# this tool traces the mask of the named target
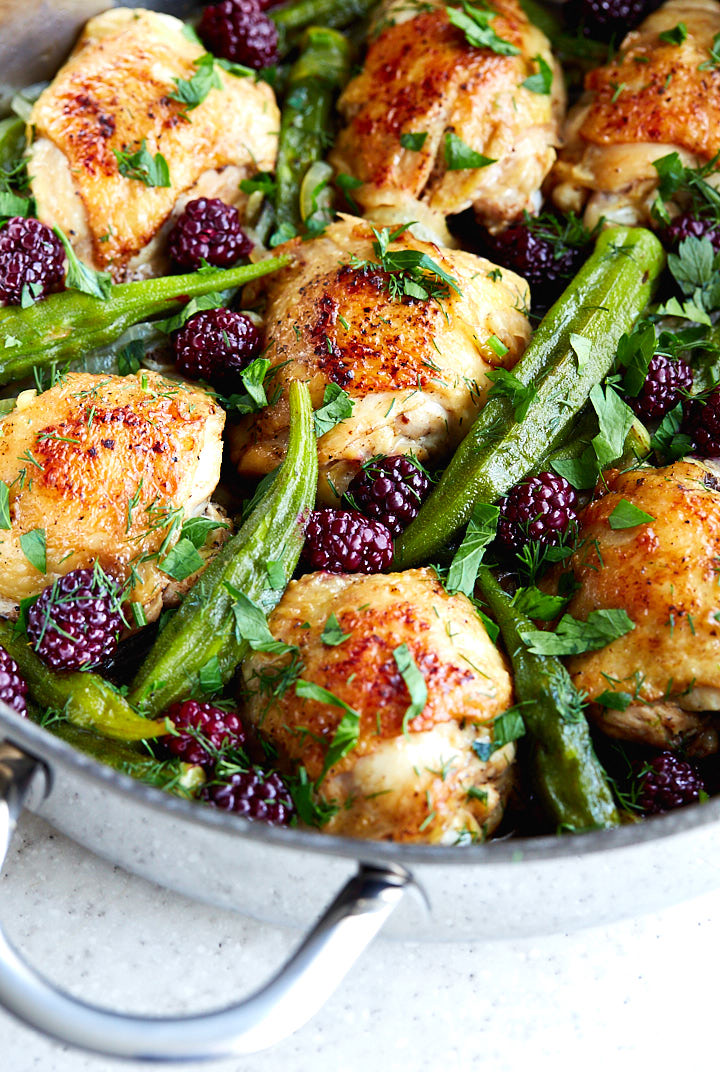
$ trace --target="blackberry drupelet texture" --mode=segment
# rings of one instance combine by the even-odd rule
[[[26,715],[27,705],[26,699],[28,691],[28,685],[20,674],[17,664],[4,647],[0,647],[0,700],[9,706],[19,714]]]
[[[411,458],[403,455],[396,455],[374,460],[366,464],[353,479],[348,488],[348,497],[365,516],[380,521],[396,537],[406,528],[419,512],[420,507],[430,488],[430,481],[427,476]]]
[[[125,622],[120,603],[121,593],[115,581],[98,569],[78,569],[70,572],[45,588],[28,612],[27,633],[32,646],[42,660],[54,669],[66,670],[91,669],[112,656],[116,651],[121,630]]]
[[[548,306],[557,298],[566,284],[576,273],[587,257],[591,247],[575,246],[558,247],[558,243],[534,231],[531,224],[518,223],[495,235],[487,235],[484,240],[492,259],[502,266],[514,271],[525,278],[530,287],[533,305]]]
[[[378,521],[368,519],[356,511],[324,509],[312,512],[306,531],[306,539],[302,555],[304,564],[314,571],[324,571],[338,573],[378,573],[390,567],[393,554],[393,543],[391,534],[387,527]]]
[[[214,267],[228,268],[252,250],[252,243],[242,229],[237,209],[219,199],[198,198],[189,202],[175,224],[169,236],[168,246],[175,270],[183,272],[190,272],[199,269],[203,260]]]
[[[681,806],[698,801],[700,792],[704,787],[700,774],[692,764],[678,757],[669,751],[665,751],[656,756],[646,764],[640,775],[640,789],[638,797],[638,805],[647,814],[655,814],[668,811]]]
[[[34,218],[12,217],[0,229],[0,301],[16,305],[22,304],[24,294],[32,301],[43,297],[53,290],[59,289],[65,274],[65,251],[60,241],[49,227]]]
[[[172,334],[171,342],[174,358],[179,371],[190,379],[202,379],[221,391],[228,393],[241,387],[239,375],[262,350],[262,333],[248,316],[223,308],[199,311],[187,320],[184,326]]]
[[[516,485],[500,502],[500,516],[497,533],[498,541],[507,552],[518,552],[530,541],[538,541],[545,544],[558,543],[577,521],[576,505],[577,499],[575,491],[566,479],[552,472],[543,472]]]
[[[649,364],[646,380],[639,394],[634,398],[628,398],[628,402],[636,414],[643,420],[659,420],[679,402],[685,393],[691,389],[693,382],[693,373],[689,365],[682,359],[674,360],[664,354],[655,354]]]
[[[162,743],[171,755],[187,763],[209,767],[213,766],[217,758],[216,752],[221,751],[223,747],[241,748],[245,741],[245,732],[241,721],[236,711],[225,711],[209,703],[187,700],[172,705],[163,714],[174,724],[175,732],[162,738]]]
[[[684,405],[684,417],[682,429],[690,438],[694,452],[701,457],[720,457],[720,387],[716,387],[705,399],[690,399]]]
[[[294,814],[294,807],[290,793],[285,783],[279,774],[265,772],[255,767],[248,771],[237,771],[225,777],[220,776],[204,788],[202,792],[203,799],[220,809],[233,812],[250,819],[259,820],[278,825],[287,825]]]
[[[654,0],[577,0],[572,5],[571,18],[582,26],[588,36],[601,40],[609,40],[612,36],[618,44],[630,30],[634,29],[651,10],[659,4]]]
[[[685,212],[675,217],[665,229],[662,237],[666,246],[674,249],[678,247],[682,241],[690,237],[700,238],[707,237],[711,242],[716,252],[720,252],[720,228],[716,221],[696,216],[690,212]]]
[[[222,2],[206,7],[198,25],[198,34],[209,51],[222,58],[258,69],[275,64],[278,58],[278,35],[274,22],[263,12],[263,5],[256,0],[222,0]]]

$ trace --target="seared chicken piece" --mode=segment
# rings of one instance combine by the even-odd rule
[[[512,683],[503,657],[490,640],[472,604],[462,595],[448,596],[431,569],[418,569],[398,574],[368,576],[314,573],[292,582],[268,621],[273,637],[297,648],[292,658],[301,660],[301,678],[333,693],[359,716],[357,743],[322,776],[329,747],[346,712],[331,703],[297,697],[294,686],[279,691],[277,684],[289,657],[254,653],[242,666],[249,715],[261,735],[278,749],[281,762],[294,769],[303,764],[311,781],[321,779],[320,794],[339,809],[323,829],[327,833],[406,842],[447,842],[487,836],[498,823],[510,784],[514,743],[492,750],[494,719],[512,703]],[[427,688],[426,705],[402,727],[412,699],[393,655],[401,645],[406,645]],[[322,642],[322,634],[333,614],[345,639]],[[475,744],[490,753],[483,761],[473,749]]]
[[[351,81],[340,98],[339,109],[347,122],[329,158],[339,172],[349,174],[365,183],[352,194],[372,219],[395,215],[395,222],[424,219],[413,205],[413,198],[440,216],[461,212],[472,205],[480,221],[497,231],[527,210],[538,211],[541,184],[553,164],[565,102],[563,78],[544,34],[529,22],[516,0],[493,0],[490,26],[498,38],[519,50],[511,56],[470,45],[463,32],[450,23],[444,2],[409,4],[404,0],[395,0],[382,9],[375,38],[371,40],[362,73]],[[449,169],[446,157],[446,137],[452,133],[471,149],[495,162],[487,166]],[[538,71],[538,56],[553,72],[550,93],[534,92],[522,84]],[[403,135],[426,136],[420,146],[402,147]]]
[[[567,663],[575,686],[594,700],[603,693],[623,693],[632,700],[625,711],[593,704],[591,708],[601,729],[611,735],[660,747],[674,747],[696,737],[694,748],[702,752],[717,750],[716,719],[700,712],[720,711],[720,585],[720,481],[709,469],[689,460],[661,468],[606,474],[609,488],[581,512],[580,547],[563,568],[570,568],[579,584],[566,610],[583,621],[590,612],[601,608],[624,608],[634,623],[635,629],[600,650],[571,657]],[[623,499],[650,515],[654,520],[624,529],[612,530],[607,519]]]
[[[614,61],[587,74],[585,94],[569,113],[564,134],[564,145],[551,176],[553,201],[564,211],[585,212],[585,222],[592,228],[602,216],[613,222],[627,224],[652,222],[650,211],[659,179],[652,162],[676,150],[685,165],[695,167],[710,160],[720,148],[720,70],[709,62],[715,36],[720,32],[720,5],[714,0],[670,0],[625,38]],[[659,36],[683,23],[688,36],[679,44],[661,40]]]
[[[167,265],[163,247],[169,228],[188,200],[198,196],[219,197],[231,204],[242,205],[245,197],[238,191],[238,181],[257,170],[273,170],[277,152],[279,113],[272,90],[266,83],[231,75],[215,64],[214,70],[223,88],[213,88],[193,110],[170,97],[177,92],[175,79],[189,81],[198,70],[194,63],[204,52],[183,33],[183,23],[174,17],[140,9],[115,8],[90,20],[70,58],[35,104],[28,124],[33,143],[30,149],[29,172],[40,219],[65,230],[80,258],[97,268],[110,271],[115,281],[161,273]],[[142,178],[121,175],[115,152],[132,156],[144,147],[153,158],[160,152],[168,164],[170,186],[147,186]]]
[[[158,551],[172,528],[168,547],[178,539],[181,518],[201,514],[219,479],[224,411],[201,389],[145,372],[124,377],[69,373],[53,387],[38,395],[32,390],[21,395],[14,411],[0,422],[0,478],[9,488],[10,529],[0,531],[0,597],[3,613],[73,569],[91,566],[95,560],[121,583],[128,582],[135,568],[137,576],[130,598],[143,604],[149,619],[159,614],[162,592],[172,581],[158,566]],[[45,574],[29,562],[20,543],[22,535],[40,529],[45,533],[47,562]]]
[[[527,284],[519,277],[467,252],[443,250],[418,240],[406,231],[388,248],[423,251],[456,280],[461,296],[450,288],[441,300],[392,300],[388,291],[389,273],[357,267],[358,261],[377,261],[371,228],[365,222],[346,216],[327,228],[323,236],[307,242],[295,240],[283,247],[293,254],[293,264],[267,279],[266,355],[278,370],[272,380],[272,392],[282,391],[276,402],[244,421],[231,434],[231,452],[241,475],[256,478],[274,469],[285,455],[289,419],[287,385],[295,379],[308,381],[315,408],[322,405],[325,387],[337,383],[355,402],[353,413],[319,439],[320,499],[335,503],[334,489],[341,495],[362,463],[374,456],[411,453],[432,464],[447,455],[462,438],[484,401],[489,385],[486,374],[498,366],[513,367],[529,340],[530,324],[523,310],[528,297]]]

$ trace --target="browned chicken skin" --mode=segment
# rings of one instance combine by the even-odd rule
[[[158,568],[157,554],[173,519],[200,513],[219,480],[224,412],[202,388],[164,379],[155,373],[142,373],[125,377],[70,373],[46,392],[21,394],[16,409],[0,422],[0,477],[10,489],[10,530],[0,530],[0,599],[4,613],[23,598],[39,593],[48,583],[76,568],[92,566],[94,560],[123,583],[129,580],[134,565],[139,576],[131,598],[144,604],[150,618],[160,612],[160,595],[171,579]],[[28,561],[20,545],[20,535],[39,528],[46,533],[47,569],[44,575]]]
[[[335,502],[333,488],[341,494],[360,465],[377,454],[415,453],[421,461],[435,462],[448,454],[466,431],[484,401],[489,385],[486,374],[497,366],[512,367],[529,340],[530,324],[523,310],[528,291],[523,279],[472,254],[446,250],[421,242],[405,231],[389,248],[426,251],[458,283],[462,297],[451,290],[443,300],[393,301],[387,291],[387,275],[351,266],[352,255],[363,261],[375,259],[372,230],[365,222],[346,217],[328,227],[321,238],[287,244],[294,264],[267,279],[267,356],[278,371],[271,381],[273,391],[283,391],[277,401],[253,417],[246,418],[231,436],[231,452],[242,476],[258,477],[274,469],[284,457],[289,421],[287,385],[296,378],[308,381],[315,408],[322,404],[324,388],[332,382],[342,387],[356,403],[353,414],[319,439],[320,499]],[[494,335],[508,350],[502,357],[487,342]]]
[[[274,638],[297,647],[302,679],[325,688],[360,714],[358,743],[327,771],[321,786],[322,795],[340,808],[324,829],[328,833],[401,841],[454,841],[463,837],[481,838],[497,826],[509,787],[514,744],[505,744],[483,762],[473,750],[473,742],[492,742],[494,719],[512,703],[512,684],[504,659],[489,638],[471,602],[461,595],[448,596],[430,568],[383,576],[311,574],[292,582],[268,622]],[[249,715],[263,737],[278,747],[281,762],[293,768],[302,763],[312,781],[321,777],[328,747],[344,713],[329,703],[299,698],[291,685],[282,695],[271,696],[273,677],[289,658],[255,653],[242,665]],[[402,727],[411,699],[392,652],[401,644],[406,644],[425,682],[428,698],[423,710]],[[322,642],[321,635],[332,613],[347,638],[334,647]]]
[[[553,201],[563,210],[585,211],[585,221],[592,227],[602,215],[617,223],[651,223],[650,210],[659,178],[652,162],[676,150],[686,165],[695,167],[712,159],[720,147],[720,68],[708,62],[714,39],[720,30],[720,5],[714,0],[670,0],[626,37],[614,61],[587,74],[585,94],[568,115],[564,135],[565,144],[551,175]],[[680,45],[661,40],[659,34],[672,30],[682,21],[688,33]]]
[[[339,101],[339,110],[347,121],[329,158],[339,172],[349,173],[366,184],[352,193],[370,217],[376,219],[385,211],[388,219],[424,221],[422,207],[440,215],[457,213],[473,205],[480,221],[497,230],[527,210],[537,211],[540,187],[554,160],[564,102],[563,78],[544,35],[529,22],[516,0],[495,0],[492,28],[498,36],[518,49],[518,54],[509,56],[469,45],[462,31],[450,24],[444,3],[410,5],[402,1],[387,5],[379,17],[377,37],[371,40],[362,73],[350,82]],[[450,131],[472,149],[497,162],[486,167],[448,170],[445,157],[445,136]],[[534,93],[521,84],[536,71],[539,55],[554,73],[551,94]],[[427,134],[423,145],[415,150],[400,145],[403,134]]]
[[[566,610],[581,621],[598,608],[624,608],[634,623],[634,630],[597,651],[571,657],[567,664],[576,687],[587,693],[591,701],[605,692],[625,693],[633,700],[624,712],[594,704],[590,707],[600,727],[609,734],[659,747],[675,747],[694,738],[697,751],[715,751],[718,745],[714,718],[698,712],[720,711],[720,589],[718,569],[720,562],[720,481],[707,467],[687,460],[663,468],[606,474],[608,489],[580,514],[580,547],[562,569],[571,569],[579,585]],[[614,531],[607,520],[623,498],[653,517],[653,521]]]
[[[194,63],[204,51],[183,33],[183,23],[171,16],[138,9],[116,8],[89,20],[72,55],[34,105],[29,124],[32,140],[28,168],[41,221],[59,226],[68,234],[79,256],[94,267],[111,271],[114,280],[159,273],[166,268],[163,244],[172,219],[190,198],[201,196],[219,197],[235,205],[246,200],[238,188],[239,181],[256,170],[273,170],[277,151],[279,113],[272,89],[265,83],[227,73],[216,64],[214,70],[223,88],[213,88],[197,107],[188,112],[173,96],[176,79],[190,80],[197,71]],[[144,144],[151,156],[161,153],[168,163],[170,186],[147,186],[140,179],[122,175],[114,151],[133,155]]]

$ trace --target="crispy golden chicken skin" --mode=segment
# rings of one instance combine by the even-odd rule
[[[529,290],[521,277],[466,252],[442,250],[405,232],[389,246],[391,250],[415,249],[426,253],[457,281],[462,297],[452,290],[441,300],[392,300],[387,289],[387,273],[354,267],[352,259],[375,261],[372,230],[366,222],[347,216],[327,228],[323,236],[307,242],[294,241],[281,248],[293,254],[293,264],[267,279],[266,355],[278,370],[271,381],[272,393],[281,391],[277,401],[231,431],[231,454],[242,476],[256,478],[274,469],[285,455],[289,420],[287,385],[295,379],[307,380],[315,408],[322,404],[325,387],[337,383],[355,402],[353,414],[319,439],[320,499],[335,502],[333,488],[342,493],[361,464],[376,455],[415,453],[420,460],[433,463],[446,456],[461,439],[483,403],[490,385],[486,375],[496,366],[514,366],[529,341],[530,325],[524,310]]]
[[[407,842],[455,842],[459,837],[486,837],[498,823],[509,787],[515,745],[506,743],[482,762],[472,747],[474,742],[493,742],[493,720],[512,703],[512,684],[504,658],[493,645],[470,601],[461,595],[448,596],[431,569],[417,569],[398,574],[366,576],[314,573],[292,582],[268,621],[273,637],[297,648],[292,658],[301,659],[301,678],[330,691],[359,715],[359,733],[355,747],[328,769],[320,787],[323,796],[340,808],[323,830],[328,833]],[[327,751],[345,712],[332,704],[298,697],[292,685],[280,694],[277,678],[290,657],[254,653],[242,666],[249,716],[261,735],[279,749],[280,761],[292,769],[302,764],[313,782],[322,777]],[[411,698],[392,653],[401,645],[406,645],[428,689],[423,710],[402,727]],[[321,638],[332,613],[346,639],[331,646]]]
[[[49,583],[73,569],[91,566],[95,560],[119,581],[127,582],[134,563],[140,579],[131,596],[156,616],[160,608],[159,596],[171,579],[158,568],[157,553],[173,519],[200,513],[219,480],[224,412],[203,390],[147,372],[125,377],[69,373],[53,387],[37,396],[34,391],[23,393],[14,412],[0,421],[0,478],[9,488],[11,529],[0,531],[0,597],[4,612],[25,597],[37,594]],[[45,532],[48,565],[44,575],[26,557],[19,542],[22,535],[38,528]]]
[[[634,630],[597,651],[571,657],[567,663],[575,685],[593,700],[604,692],[624,693],[633,699],[625,711],[591,705],[599,726],[611,735],[660,747],[674,747],[695,737],[700,752],[717,749],[716,719],[698,712],[720,711],[720,480],[707,467],[685,460],[663,468],[606,474],[608,488],[580,514],[580,546],[564,568],[570,568],[579,584],[567,609],[572,616],[585,620],[590,612],[602,608],[624,608],[634,623]],[[612,530],[608,518],[623,499],[649,514],[654,520],[630,528]]]
[[[279,113],[272,89],[262,81],[231,75],[215,64],[214,70],[223,88],[213,88],[198,106],[189,111],[170,95],[177,92],[175,79],[190,80],[197,71],[194,63],[204,51],[183,34],[183,23],[174,17],[141,9],[115,8],[89,20],[72,55],[34,105],[28,126],[33,139],[28,170],[41,221],[63,228],[81,258],[97,268],[111,271],[114,280],[159,273],[166,267],[163,244],[172,221],[191,197],[217,196],[229,203],[242,204],[238,181],[256,170],[273,170],[277,152]],[[147,186],[141,179],[122,175],[115,151],[132,155],[144,146],[152,157],[161,152],[168,165],[170,186]]]
[[[669,0],[625,38],[614,61],[587,74],[585,94],[568,114],[564,135],[564,145],[551,176],[553,201],[563,210],[585,211],[586,222],[592,227],[602,215],[617,223],[651,222],[650,210],[659,179],[652,162],[676,150],[686,165],[697,166],[710,160],[720,148],[720,70],[709,62],[715,36],[720,32],[720,5],[714,0]],[[688,34],[680,44],[661,40],[660,35],[683,23]]]
[[[444,3],[410,4],[396,0],[382,11],[375,39],[371,40],[362,73],[351,81],[340,98],[339,110],[347,122],[329,158],[339,172],[347,173],[366,184],[352,193],[372,219],[383,207],[392,206],[398,219],[423,219],[411,202],[416,199],[439,215],[457,213],[473,205],[480,220],[492,229],[499,229],[526,211],[538,211],[540,186],[553,163],[565,101],[563,78],[544,34],[529,22],[516,0],[493,0],[491,26],[497,36],[519,50],[514,56],[470,45],[462,31],[450,24]],[[445,150],[447,134],[453,134],[473,150],[497,162],[485,167],[449,170]],[[521,84],[538,70],[537,56],[553,71],[551,93],[535,93]],[[426,134],[421,147],[402,147],[402,136]]]

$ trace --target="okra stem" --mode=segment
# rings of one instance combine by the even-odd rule
[[[333,28],[342,28],[359,19],[366,17],[378,3],[378,0],[293,0],[295,1],[275,8],[268,12],[278,29],[280,54],[285,55],[295,43],[299,32],[311,25]]]

